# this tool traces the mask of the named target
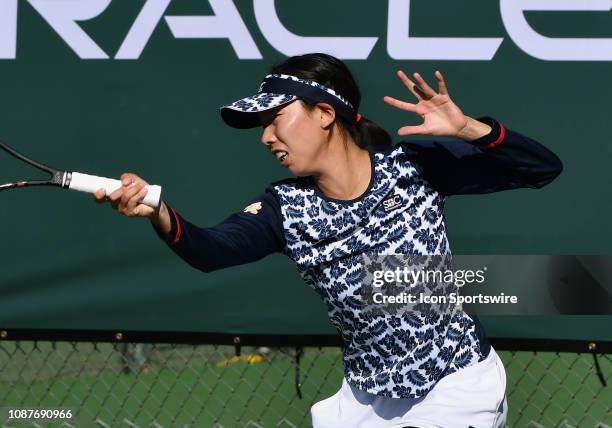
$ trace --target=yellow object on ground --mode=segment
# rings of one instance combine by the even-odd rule
[[[232,364],[235,364],[241,361],[246,362],[250,364],[256,364],[265,361],[265,357],[260,354],[247,354],[245,355],[237,356],[233,356],[230,358],[221,361],[217,363],[217,368],[224,368]]]

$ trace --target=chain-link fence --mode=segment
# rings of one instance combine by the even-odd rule
[[[73,419],[60,422],[1,420],[2,427],[32,426],[101,427],[252,427],[307,427],[311,425],[309,411],[313,403],[331,395],[340,387],[342,376],[342,351],[336,347],[276,348],[243,348],[238,357],[233,346],[209,345],[117,344],[26,341],[1,341],[0,346],[0,406],[6,408],[73,409]],[[603,384],[612,378],[612,365],[609,353],[597,355],[598,371],[592,354],[498,351],[506,367],[510,427],[556,427],[604,428],[612,425],[612,392]]]

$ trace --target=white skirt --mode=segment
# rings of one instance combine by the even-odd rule
[[[314,404],[311,409],[313,428],[400,428],[407,427],[430,428],[498,428],[505,427],[507,412],[507,403],[505,394],[506,376],[503,364],[492,346],[489,355],[482,361],[444,377],[423,397],[416,399],[399,399],[374,395],[350,386],[344,378],[340,390],[332,396]]]

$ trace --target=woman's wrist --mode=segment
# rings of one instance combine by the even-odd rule
[[[170,233],[172,226],[169,211],[165,203],[162,200],[160,203],[159,209],[155,211],[149,218],[151,222],[162,234],[166,235]]]
[[[466,141],[473,141],[478,139],[484,136],[489,134],[492,130],[491,126],[467,116],[467,120],[466,125],[457,133],[456,137]]]

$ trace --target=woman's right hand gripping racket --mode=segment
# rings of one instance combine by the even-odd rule
[[[48,174],[47,180],[23,180],[0,184],[0,191],[14,189],[36,186],[54,186],[83,192],[94,193],[100,189],[104,189],[107,196],[111,194],[122,187],[122,182],[118,180],[76,172],[58,170],[30,159],[0,140],[0,148],[14,157]],[[141,203],[156,209],[159,208],[161,196],[161,187],[157,185],[146,185],[147,192]]]

